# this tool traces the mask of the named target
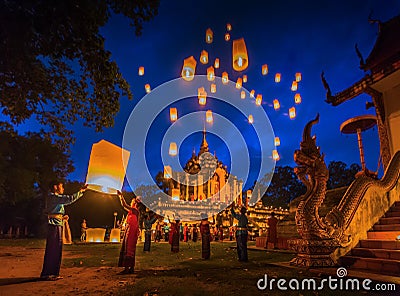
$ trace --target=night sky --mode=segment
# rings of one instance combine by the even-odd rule
[[[196,74],[204,74],[216,57],[220,58],[221,67],[215,71],[218,77],[225,70],[233,81],[244,74],[248,75],[248,82],[242,85],[249,90],[254,89],[263,95],[263,107],[269,118],[275,134],[280,137],[281,144],[278,148],[281,158],[276,164],[294,166],[293,151],[299,148],[303,129],[306,123],[320,113],[320,123],[313,127],[313,132],[317,137],[317,143],[325,155],[327,164],[333,160],[360,164],[356,135],[342,135],[339,130],[340,124],[351,117],[375,112],[373,108],[366,110],[365,103],[371,99],[365,94],[334,108],[325,102],[325,92],[320,77],[321,71],[325,70],[325,76],[334,94],[350,86],[366,74],[359,68],[359,61],[354,48],[356,42],[365,60],[374,45],[378,30],[377,24],[370,24],[367,19],[372,10],[372,18],[385,21],[400,13],[400,1],[389,0],[381,1],[355,1],[339,0],[330,1],[161,1],[158,16],[144,25],[143,35],[137,37],[129,26],[129,21],[120,16],[113,16],[110,21],[101,31],[106,40],[106,48],[112,52],[112,57],[118,64],[123,75],[131,85],[135,98],[131,101],[122,97],[120,111],[115,119],[115,126],[99,134],[78,124],[74,128],[77,141],[72,148],[72,157],[76,169],[68,178],[84,182],[92,144],[102,139],[121,146],[125,125],[132,110],[145,94],[144,84],[149,83],[153,89],[166,82],[179,77],[184,59],[192,55],[198,60]],[[151,158],[149,166],[152,173],[162,170],[159,142],[166,130],[171,125],[167,109],[158,119],[146,150],[147,156]],[[241,73],[233,71],[231,64],[232,39],[245,38],[249,59],[249,67]],[[377,127],[363,133],[366,162],[368,169],[375,171],[378,163],[379,149]],[[294,105],[294,93],[289,89],[297,71],[303,74],[298,90],[302,98],[302,104],[296,105],[297,116],[294,120],[288,119],[288,109]],[[188,137],[181,148],[179,158],[183,166],[194,148],[198,151],[201,140],[201,132]],[[210,135],[207,139],[211,150],[216,152],[219,159],[230,166],[228,149],[221,139]],[[191,100],[184,100],[177,106],[179,115],[193,111],[197,104],[197,97]],[[206,107],[197,110],[211,110],[229,118],[226,107],[209,99]],[[210,62],[205,66],[198,62],[201,50],[208,50]],[[214,31],[214,42],[206,45],[205,34],[207,27]],[[225,42],[226,23],[232,24],[231,41]],[[276,112],[272,107],[272,101],[275,97],[281,101],[281,108]],[[268,64],[269,74],[265,76],[261,75],[262,64]],[[274,75],[278,72],[283,75],[280,84],[274,83]],[[138,76],[138,66],[145,66],[145,76]]]

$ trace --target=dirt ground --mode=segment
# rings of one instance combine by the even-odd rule
[[[2,246],[0,249],[0,296],[19,295],[52,295],[56,294],[67,295],[115,295],[116,290],[120,287],[133,282],[135,275],[116,275],[121,269],[116,267],[84,267],[86,268],[70,267],[70,268],[62,266],[60,274],[65,278],[57,281],[39,281],[39,277],[43,263],[44,249],[36,249],[20,247],[6,247]],[[71,254],[67,251],[63,251],[63,258],[67,258]]]

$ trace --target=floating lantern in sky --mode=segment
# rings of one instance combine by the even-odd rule
[[[248,122],[251,124],[255,123],[254,122],[253,114],[252,116],[251,113],[248,117]]]
[[[243,89],[241,92],[241,99],[245,99],[246,95],[245,91]]]
[[[232,29],[232,27],[230,23],[227,23],[226,26],[227,31],[231,31]]]
[[[208,62],[208,52],[204,50],[201,53],[200,58],[200,62],[203,64],[207,64]]]
[[[199,104],[201,105],[205,105],[206,103],[207,92],[205,91],[204,87],[200,87],[198,90],[198,94]]]
[[[278,83],[281,81],[281,73],[276,73],[275,76],[275,82]]]
[[[272,156],[275,161],[278,161],[280,158],[279,154],[275,148],[273,151],[272,149]]]
[[[145,87],[145,89],[146,93],[150,93],[151,91],[151,89],[150,84],[146,84]]]
[[[224,37],[225,39],[225,41],[229,41],[230,39],[230,34],[228,33],[226,33]]]
[[[245,70],[248,66],[248,57],[246,45],[243,37],[239,39],[233,41],[232,49],[233,65],[233,69],[236,71],[241,71]]]
[[[219,58],[216,58],[214,64],[214,68],[218,69],[220,65],[220,61]]]
[[[189,81],[193,80],[195,72],[197,62],[193,56],[187,57],[189,58],[184,59],[184,64],[183,66],[181,75],[184,80]]]
[[[274,145],[276,146],[280,146],[280,138],[279,137],[275,137],[274,141]]]
[[[296,82],[300,82],[302,78],[302,77],[301,73],[297,72],[295,75],[295,78]]]
[[[279,110],[280,108],[280,104],[279,100],[275,99],[273,101],[273,106],[275,110]]]
[[[297,91],[298,87],[298,85],[296,81],[293,81],[292,83],[291,90],[293,91]]]
[[[177,108],[170,108],[170,119],[172,122],[176,121],[178,117],[177,116]]]
[[[138,70],[138,74],[139,76],[143,76],[144,74],[144,67],[142,66],[140,66]]]
[[[243,83],[247,83],[247,75],[243,75]]]
[[[222,82],[223,84],[227,84],[229,80],[228,75],[228,73],[227,72],[223,72],[222,75]]]
[[[293,107],[289,109],[289,117],[290,119],[294,119],[296,116],[296,111],[295,107]]]
[[[123,183],[126,169],[130,156],[130,152],[105,140],[102,140],[97,143],[93,144],[90,156],[86,180],[86,184],[89,184],[89,188],[97,191],[115,194],[117,190],[121,190]]]
[[[164,177],[165,179],[169,179],[172,178],[172,170],[171,166],[164,166]]]
[[[263,65],[262,66],[262,75],[267,75],[268,73],[268,66],[269,65],[265,64]]]
[[[259,93],[256,97],[256,98],[255,102],[257,106],[261,106],[262,100],[262,95],[260,94]]]
[[[211,67],[207,68],[207,79],[210,81],[214,81],[215,77],[214,67],[213,66],[209,66]]]
[[[250,93],[250,97],[253,98],[254,98],[255,94],[255,90],[251,90]]]
[[[216,93],[216,84],[212,83],[210,86],[210,89],[211,93]]]
[[[171,142],[169,148],[169,155],[172,156],[176,156],[177,154],[177,144],[175,142]]]
[[[180,190],[178,189],[172,189],[171,196],[173,201],[174,200],[179,200],[180,198]]]
[[[213,42],[213,32],[209,27],[206,31],[206,43],[210,44],[211,43]]]
[[[236,88],[239,89],[242,87],[242,78],[239,77],[237,80],[236,84]]]
[[[213,115],[211,110],[207,110],[209,111],[206,111],[206,122],[208,123],[212,123],[213,121]]]
[[[301,95],[298,93],[296,93],[294,97],[295,102],[296,104],[300,104],[301,102]]]

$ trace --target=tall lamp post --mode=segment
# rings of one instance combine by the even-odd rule
[[[116,228],[116,218],[118,213],[116,212],[114,212],[114,227],[112,228]]]

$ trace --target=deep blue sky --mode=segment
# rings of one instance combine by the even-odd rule
[[[112,52],[112,57],[118,64],[123,75],[131,85],[134,96],[133,101],[121,98],[121,110],[115,119],[115,126],[100,133],[76,125],[76,142],[72,149],[72,156],[76,169],[68,178],[84,182],[86,177],[88,161],[92,144],[102,139],[121,145],[125,124],[134,106],[145,94],[144,86],[147,82],[154,88],[163,83],[180,76],[183,59],[192,55],[198,60],[201,50],[208,50],[211,63],[218,56],[221,61],[221,68],[215,72],[219,77],[225,69],[234,80],[243,74],[248,74],[248,83],[243,85],[249,90],[254,89],[263,95],[263,106],[269,117],[275,133],[281,140],[279,151],[282,159],[276,164],[294,166],[293,153],[299,146],[304,125],[319,112],[321,122],[312,129],[317,138],[317,143],[325,154],[327,163],[333,160],[342,161],[348,164],[360,162],[356,135],[341,135],[339,127],[342,122],[354,116],[374,113],[373,109],[365,110],[365,102],[370,100],[366,94],[334,108],[325,102],[325,92],[320,79],[322,69],[333,93],[343,90],[364,76],[364,72],[359,69],[359,62],[354,47],[356,42],[365,59],[373,47],[377,34],[377,24],[367,23],[371,9],[373,18],[385,21],[400,13],[400,1],[388,0],[383,1],[361,0],[354,1],[340,0],[331,1],[161,1],[158,16],[144,25],[143,36],[136,37],[126,18],[115,15],[101,31],[106,39],[106,48]],[[232,23],[231,40],[243,37],[246,42],[249,58],[249,67],[242,73],[235,73],[231,66],[231,42],[224,42],[227,22]],[[379,153],[377,128],[363,133],[366,162],[368,169],[376,170]],[[293,104],[293,95],[290,86],[296,72],[303,73],[298,89],[303,101],[297,108],[297,118],[291,121],[286,114]],[[186,140],[179,159],[184,162],[190,157],[193,146],[198,150],[202,135],[196,134]],[[214,31],[214,43],[205,44],[205,31],[209,27]],[[210,137],[209,143],[213,151],[220,149],[221,141]],[[275,112],[270,105],[275,97],[281,101],[281,109]],[[268,64],[270,73],[266,76],[261,76],[261,64]],[[170,123],[165,115],[160,121],[160,129],[166,129]],[[205,74],[207,66],[197,63],[197,74]],[[274,81],[275,72],[282,72],[282,82],[277,85]],[[145,66],[145,76],[137,76],[138,66]],[[226,151],[222,149],[217,155],[223,161]]]

